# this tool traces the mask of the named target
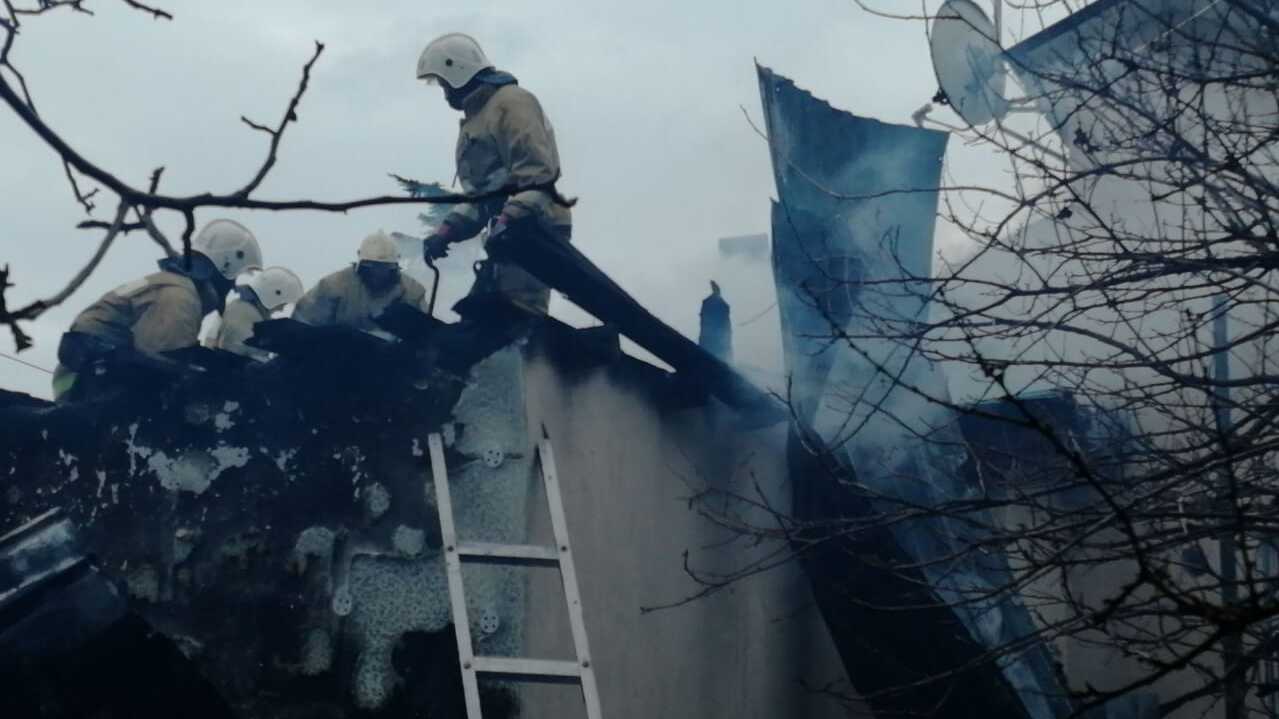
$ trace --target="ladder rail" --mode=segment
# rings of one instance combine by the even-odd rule
[[[462,674],[464,697],[468,719],[482,719],[477,676],[474,666],[474,652],[471,644],[470,625],[464,592],[460,559],[457,550],[457,539],[450,493],[441,437],[436,432],[428,435],[428,446],[446,563],[447,581]]]
[[[567,602],[570,625],[580,669],[580,681],[588,719],[601,719],[602,715],[591,654],[589,648],[576,572],[556,466],[550,440],[545,438],[539,444],[538,457],[556,544],[561,551],[560,571],[564,594]]]
[[[432,432],[428,437],[428,447],[443,542],[451,607],[457,642],[468,719],[482,719],[478,687],[479,675],[521,682],[565,683],[580,685],[588,719],[602,719],[598,690],[588,643],[577,576],[553,451],[549,439],[542,439],[538,446],[538,470],[542,480],[555,540],[553,547],[533,545],[458,541],[441,436]],[[462,577],[463,561],[509,565],[553,566],[559,569],[577,661],[476,655],[471,642],[470,625]]]

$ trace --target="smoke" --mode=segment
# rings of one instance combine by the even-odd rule
[[[685,252],[678,263],[673,263],[662,271],[630,275],[634,280],[622,287],[638,299],[657,317],[687,337],[696,338],[698,334],[700,304],[710,292],[709,281],[714,280],[721,286],[723,297],[730,306],[733,329],[734,365],[756,379],[771,379],[770,388],[779,384],[782,367],[781,333],[772,268],[768,258],[745,257],[720,253],[717,238],[708,238]],[[563,298],[557,296],[552,299],[551,314],[566,323],[580,327],[598,324],[598,320]],[[666,365],[634,344],[625,342],[627,353],[662,366]]]

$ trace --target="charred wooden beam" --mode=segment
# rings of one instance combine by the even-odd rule
[[[517,264],[585,310],[617,330],[673,368],[686,379],[704,385],[710,392],[730,406],[763,423],[783,421],[787,417],[779,402],[689,339],[654,316],[576,248],[570,244],[538,232],[523,232],[505,242],[502,235],[493,236],[486,248],[492,257]]]

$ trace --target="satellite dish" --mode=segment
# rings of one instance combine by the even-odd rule
[[[1009,104],[1005,97],[1006,68],[995,25],[972,0],[946,0],[932,21],[930,50],[935,73],[941,89],[954,111],[970,126],[982,125],[1007,115]]]

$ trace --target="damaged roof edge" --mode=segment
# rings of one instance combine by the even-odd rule
[[[1044,45],[1115,8],[1134,2],[1136,0],[1097,0],[1027,38],[1007,49],[1006,53],[1016,58],[1022,58]]]
[[[544,235],[534,235],[494,248],[490,242],[489,254],[497,254],[501,260],[515,263],[606,324],[611,325],[638,345],[672,367],[681,378],[704,385],[710,393],[748,418],[752,424],[761,426],[785,421],[788,416],[780,401],[755,385],[734,369],[653,315],[571,244]]]

